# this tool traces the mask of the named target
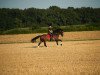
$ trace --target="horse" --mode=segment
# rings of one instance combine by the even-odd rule
[[[32,43],[36,42],[36,39],[40,38],[40,42],[38,44],[38,48],[42,42],[44,42],[44,46],[47,47],[46,42],[47,40],[50,41],[50,34],[41,34],[43,35],[39,35],[35,37],[32,39],[31,40]],[[54,29],[52,36],[52,40],[56,41],[57,46],[58,45],[58,41],[61,41],[61,44],[60,44],[62,47],[62,41],[63,40],[59,39],[59,35],[61,35],[63,38],[63,30],[61,29],[56,29],[55,31]]]

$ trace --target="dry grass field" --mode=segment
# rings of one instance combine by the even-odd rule
[[[100,31],[90,31],[86,32],[67,32],[65,33],[63,38],[60,39],[63,39],[63,46],[57,46],[55,42],[47,42],[47,46],[49,47],[44,47],[43,43],[38,49],[37,44],[39,43],[30,43],[30,39],[34,36],[36,36],[36,34],[29,34],[11,35],[0,35],[0,71],[0,75],[100,75],[100,38]],[[79,40],[77,41],[70,41],[71,40]],[[22,42],[24,43],[19,43]],[[67,41],[68,39],[69,41]]]
[[[64,32],[64,36],[62,39],[62,37],[60,38],[64,41],[69,40],[67,41],[76,40],[96,40],[100,39],[100,31],[84,31],[82,32]],[[30,40],[34,37],[38,35],[42,35],[38,33],[36,34],[25,34],[11,35],[0,35],[0,43],[22,43],[25,42],[23,43],[30,42]]]

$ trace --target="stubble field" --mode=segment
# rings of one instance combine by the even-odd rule
[[[0,75],[100,75],[100,38],[100,31],[90,31],[86,32],[67,32],[65,33],[63,38],[59,37],[63,40],[63,46],[57,46],[55,42],[47,42],[47,46],[49,47],[44,47],[43,44],[43,42],[39,48],[37,46],[38,42],[36,43],[30,43],[30,39],[34,36],[36,36],[36,34],[29,34],[11,35],[0,35],[0,71]]]

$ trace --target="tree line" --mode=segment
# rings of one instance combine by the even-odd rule
[[[51,24],[55,26],[61,26],[76,25],[91,24],[95,25],[94,23],[99,23],[100,23],[100,8],[85,7],[77,8],[69,7],[65,9],[66,8],[61,8],[57,6],[50,6],[49,8],[45,9],[29,8],[21,10],[23,9],[16,9],[4,8],[0,8],[0,31],[11,30],[9,29],[20,28],[33,27],[33,28],[49,26],[47,25]]]

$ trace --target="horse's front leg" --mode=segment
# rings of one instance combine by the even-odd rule
[[[60,45],[62,46],[62,40],[60,39],[56,39],[56,42],[58,46],[58,41],[60,41]]]
[[[62,41],[61,39],[60,45],[62,46]]]

